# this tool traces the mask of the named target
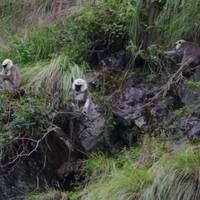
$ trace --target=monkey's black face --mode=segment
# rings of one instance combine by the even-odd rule
[[[80,85],[76,84],[75,86],[75,90],[78,92],[82,91],[81,90],[82,85]]]
[[[7,66],[8,65],[2,65],[5,70]]]
[[[176,48],[178,45],[180,47],[184,42],[185,44],[185,40],[180,40],[176,42],[175,43]]]
[[[181,44],[181,41],[179,41],[175,43],[175,45],[180,44]]]

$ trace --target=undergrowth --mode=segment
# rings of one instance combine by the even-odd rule
[[[106,199],[110,200],[118,199],[125,200],[129,199],[152,200],[178,199],[179,200],[183,199],[187,200],[192,199],[196,200],[200,198],[199,181],[200,160],[199,153],[199,145],[195,146],[190,146],[187,144],[183,144],[171,153],[166,152],[169,147],[170,147],[167,138],[158,138],[146,137],[142,146],[138,146],[137,148],[125,149],[122,152],[115,156],[110,158],[103,154],[94,154],[90,156],[82,170],[88,173],[87,177],[91,177],[86,181],[84,188],[83,186],[79,188],[79,193],[76,192],[72,199],[102,200]]]
[[[128,20],[132,14],[132,5],[130,0],[126,2],[120,0],[98,1],[95,7],[84,7],[71,15],[66,16],[47,26],[27,32],[27,33],[23,38],[19,37],[15,37],[10,44],[10,55],[17,63],[25,63],[51,58],[53,54],[59,54],[59,51],[62,51],[78,64],[84,61],[90,61],[92,55],[99,51],[107,51],[103,53],[108,53],[108,51],[114,52],[121,49],[125,40],[125,31]]]
[[[9,135],[12,137],[24,134],[34,135],[39,134],[43,134],[43,133],[51,124],[53,120],[54,114],[54,113],[55,112],[51,111],[51,108],[43,98],[35,95],[29,94],[19,99],[18,100],[13,97],[12,98],[12,93],[8,92],[5,92],[1,91],[0,94],[0,103],[1,101],[0,110],[0,131],[4,135]]]
[[[143,147],[137,146],[130,149],[124,149],[118,154],[112,157],[109,157],[101,153],[95,154],[90,155],[88,160],[83,167],[83,171],[87,174],[88,179],[86,182],[85,186],[79,194],[74,197],[75,200],[78,195],[80,199],[85,199],[90,200],[96,199],[101,200],[106,199],[110,200],[119,199],[123,200],[128,199],[138,199],[142,190],[152,182],[148,174],[148,170],[151,165],[159,159],[160,154],[164,153],[166,148],[166,142],[163,137],[159,139],[148,137],[147,135],[142,146]],[[154,148],[154,145],[157,145],[157,148]]]
[[[111,0],[85,1],[82,8],[69,15],[64,15],[49,23],[40,25],[30,20],[33,16],[47,14],[51,10],[53,1],[29,0],[1,0],[0,5],[0,27],[0,60],[9,57],[18,64],[22,72],[23,86],[29,92],[24,96],[17,99],[8,92],[0,91],[0,144],[3,148],[7,145],[8,152],[14,137],[23,135],[34,136],[43,135],[53,122],[55,113],[52,109],[54,103],[66,102],[72,82],[75,78],[84,78],[89,67],[93,67],[102,59],[122,49],[129,52],[128,64],[132,67],[139,59],[138,66],[132,70],[141,75],[146,76],[150,73],[157,73],[163,66],[159,54],[163,49],[173,44],[178,39],[185,39],[200,42],[199,28],[200,13],[199,15],[200,0],[165,0],[153,1]],[[111,157],[102,153],[91,154],[81,170],[85,177],[85,182],[80,184],[76,191],[69,193],[71,199],[94,200],[136,200],[196,200],[200,199],[199,175],[200,169],[199,145],[179,147],[169,154],[170,147],[167,138],[162,136],[157,138],[146,136],[143,143],[130,149],[126,149]],[[27,195],[26,200],[46,200],[54,198],[58,195],[63,199],[67,198],[66,194],[56,191],[50,191],[46,193],[38,193]],[[112,112],[107,108],[107,132],[112,132],[114,124]],[[189,88],[199,88],[199,82],[188,82],[184,84]],[[183,109],[177,112],[175,118],[187,114],[187,110]],[[108,97],[103,94],[98,96],[105,104]],[[1,150],[0,157],[4,157],[6,153]],[[112,89],[106,87],[113,81],[108,81],[109,84],[102,86],[108,89]],[[29,16],[29,8],[34,11]]]
[[[39,62],[30,67],[25,67],[22,69],[23,75],[24,73],[23,79],[23,83],[28,91],[32,90],[31,91],[36,94],[40,94],[42,92],[47,98],[52,100],[52,104],[58,103],[62,103],[66,102],[69,98],[68,94],[72,84],[73,80],[77,79],[78,78],[84,78],[85,76],[85,71],[89,67],[85,64],[80,65],[80,67],[76,64],[70,61],[69,57],[67,56],[62,55],[55,58],[53,58],[49,61]]]
[[[68,199],[67,194],[64,193],[64,192],[53,190],[49,190],[48,192],[44,193],[39,193],[35,192],[34,194],[34,192],[29,194],[25,197],[25,200],[59,200],[63,199],[61,200],[66,200]]]

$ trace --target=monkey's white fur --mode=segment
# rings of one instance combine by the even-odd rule
[[[164,54],[170,56],[174,55],[178,55],[182,57],[181,63],[179,65],[196,66],[200,64],[200,48],[199,44],[191,42],[182,39],[175,42],[175,49],[174,49],[170,51],[164,52]]]
[[[186,41],[182,39],[175,42],[176,47],[174,48],[177,50],[181,49],[180,48],[182,43],[186,42]]]
[[[13,62],[9,59],[5,59],[2,64],[2,66],[6,66],[7,70],[10,70],[13,66]]]
[[[83,79],[78,79],[74,80],[74,81],[72,85],[72,93],[74,97],[75,103],[79,104],[81,103],[85,104],[83,106],[79,106],[84,114],[87,114],[89,109],[90,103],[90,98],[88,96],[88,86],[87,82]],[[77,90],[76,86],[79,86],[80,88],[80,90]]]
[[[81,89],[82,92],[86,91],[88,88],[87,82],[83,79],[75,79],[72,85],[72,89],[75,90],[75,86],[77,85],[81,85],[82,86]]]
[[[2,90],[3,89],[15,89],[19,87],[21,82],[21,75],[18,69],[13,63],[10,59],[5,59],[2,64],[3,68],[1,72],[0,73],[0,78],[2,82],[0,86]]]

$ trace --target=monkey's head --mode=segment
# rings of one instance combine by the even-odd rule
[[[186,42],[186,41],[182,39],[175,42],[175,49],[178,50],[179,50],[182,45],[182,44]]]
[[[9,59],[5,59],[2,64],[3,68],[7,70],[10,70],[13,66],[13,62]]]
[[[77,92],[83,92],[87,90],[88,88],[87,82],[83,79],[78,79],[74,80],[74,81],[72,85],[72,90],[76,91]]]

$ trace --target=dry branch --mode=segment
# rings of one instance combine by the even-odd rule
[[[181,64],[180,68],[170,77],[166,84],[161,87],[159,91],[153,98],[153,100],[156,99],[161,96],[165,97],[166,96],[168,91],[173,87],[171,86],[178,85],[184,80],[183,74],[182,76],[183,71],[189,67],[193,62],[194,61],[193,58],[192,58],[185,62],[186,63]],[[190,69],[193,70],[199,68],[200,66],[195,66],[197,67]]]
[[[27,141],[35,142],[36,143],[35,146],[30,152],[26,153],[25,154],[26,150],[27,149],[22,148],[24,149],[18,154],[10,161],[4,165],[0,166],[3,168],[6,168],[7,167],[15,164],[20,158],[24,157],[28,157],[32,155],[32,154],[38,150],[39,146],[41,143],[51,132],[56,130],[57,128],[57,126],[53,126],[51,127],[50,127],[46,133],[38,140],[36,140],[28,138],[17,138],[14,140],[22,140],[22,142]]]

